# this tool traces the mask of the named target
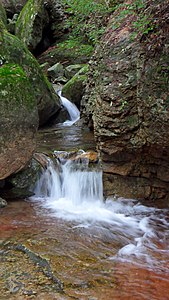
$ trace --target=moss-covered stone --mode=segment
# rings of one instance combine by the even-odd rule
[[[0,18],[6,27],[7,23],[7,18],[5,10],[1,2],[0,5]]]
[[[35,148],[35,136],[38,126],[38,114],[36,102],[36,98],[31,86],[31,83],[24,70],[19,65],[6,63],[1,66],[0,71],[0,118],[1,122],[0,131],[0,179],[3,179],[22,168],[30,159]]]
[[[69,80],[64,86],[62,90],[62,95],[64,96],[79,107],[80,107],[80,102],[82,98],[84,92],[85,82],[87,78],[87,76],[86,74],[88,70],[88,65],[85,65],[82,69]]]
[[[24,44],[16,37],[12,35],[5,30],[2,22],[0,22],[0,27],[1,25],[2,30],[0,34],[0,42],[3,44],[0,48],[0,60],[2,65],[6,63],[10,63],[15,64],[22,67],[26,75],[29,79],[31,84],[31,89],[33,92],[37,102],[39,114],[39,124],[41,125],[45,123],[48,119],[60,109],[60,102],[59,98],[56,94],[52,86],[49,82],[46,77],[43,73],[38,63],[31,53],[28,50]]]
[[[20,38],[30,50],[34,50],[42,38],[43,28],[46,21],[47,16],[45,16],[44,5],[44,1],[40,0],[28,0],[27,2],[20,13],[16,23],[15,30],[16,36]]]
[[[70,80],[73,76],[79,72],[82,68],[86,66],[87,65],[81,64],[73,64],[75,65],[70,65],[65,68],[65,77]]]
[[[59,43],[58,42],[56,46],[51,47],[42,54],[38,59],[41,65],[42,64],[47,61],[50,65],[51,66],[55,63],[57,62],[64,63],[65,67],[71,64],[86,64],[89,60],[93,52],[93,47],[89,45],[78,44],[70,45],[71,44],[64,42],[66,43]]]

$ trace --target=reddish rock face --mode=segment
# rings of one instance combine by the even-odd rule
[[[15,64],[3,64],[0,69],[0,108],[0,180],[5,178],[23,168],[30,159],[35,148],[35,136],[38,126],[38,113],[35,96],[31,88],[31,84],[25,73],[21,67]]]
[[[103,163],[105,192],[109,195],[115,194],[119,196],[139,198],[149,198],[156,199],[165,198],[169,199],[169,121],[168,74],[169,52],[168,43],[169,33],[167,27],[168,5],[168,1],[147,1],[146,5],[141,10],[142,14],[137,14],[134,10],[133,14],[124,15],[125,6],[117,10],[110,21],[107,31],[101,42],[100,46],[95,53],[91,66],[91,70],[85,96],[86,104],[84,109],[89,118],[92,114],[94,129],[100,155]],[[141,26],[137,29],[134,24],[140,20],[144,15],[151,20],[143,29]],[[147,33],[146,28],[149,28]],[[133,32],[135,36],[133,39]]]

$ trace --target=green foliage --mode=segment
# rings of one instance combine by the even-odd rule
[[[112,5],[109,6],[109,1],[101,1],[81,0],[63,0],[66,7],[66,11],[68,16],[66,23],[67,28],[71,29],[71,40],[75,39],[80,41],[89,43],[94,46],[97,42],[104,31],[105,27],[105,19],[108,14],[112,11]]]
[[[82,55],[87,56],[91,57],[89,56],[91,55],[93,50],[93,46],[92,45],[86,44],[81,43],[81,42],[80,38],[73,38],[72,35],[69,39],[61,43],[59,43],[59,48],[63,49],[64,50],[68,50],[70,49],[74,51],[74,54],[79,55],[79,54]]]
[[[144,0],[136,0],[129,4],[123,3],[116,6],[116,9],[121,9],[119,16],[116,23],[113,25],[113,29],[115,29],[120,26],[121,23],[125,17],[130,16],[134,16],[133,27],[134,30],[131,36],[132,39],[136,37],[135,36],[139,35],[143,35],[147,34],[151,31],[153,30],[153,25],[150,16],[145,13],[146,3]]]

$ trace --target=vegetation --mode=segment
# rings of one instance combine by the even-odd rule
[[[113,26],[113,29],[115,29],[120,26],[120,25],[125,17],[133,16],[134,17],[133,26],[133,33],[131,37],[132,38],[133,38],[139,34],[142,35],[148,34],[149,32],[153,30],[153,25],[152,20],[149,15],[145,12],[146,6],[146,2],[143,0],[136,0],[131,3],[122,3],[117,5],[116,8],[121,9],[121,10],[118,17],[116,22]]]
[[[75,40],[84,43],[88,43],[94,47],[100,37],[103,33],[105,29],[107,18],[110,12],[114,9],[116,1],[111,1],[114,3],[110,3],[110,1],[106,1],[76,0],[63,0],[66,8],[66,12],[68,17],[66,22],[65,27],[71,29],[71,33],[69,41]]]

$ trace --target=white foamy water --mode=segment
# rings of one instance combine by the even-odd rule
[[[107,226],[112,239],[121,245],[117,254],[109,259],[116,260],[135,261],[140,264],[144,263],[153,268],[157,268],[163,262],[165,266],[166,259],[169,259],[169,238],[169,222],[167,218],[168,210],[162,210],[151,207],[147,207],[133,200],[118,199],[118,200],[107,199],[104,203],[103,198],[102,175],[101,170],[93,170],[76,162],[69,160],[64,160],[56,166],[50,161],[47,170],[44,172],[36,186],[34,200],[40,201],[42,206],[46,208],[52,216],[66,220],[76,222],[75,227],[83,227],[85,228],[93,226],[98,227],[102,230],[107,230]],[[160,256],[163,255],[163,260]]]
[[[71,102],[66,98],[61,95],[61,91],[59,91],[57,92],[61,100],[62,105],[65,107],[69,114],[70,118],[70,120],[66,120],[63,124],[63,125],[70,126],[72,125],[79,120],[80,116],[80,112],[76,106],[76,105]]]

